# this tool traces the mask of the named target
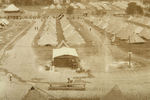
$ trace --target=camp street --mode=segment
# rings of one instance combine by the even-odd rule
[[[37,33],[38,31],[33,28],[36,26],[40,27],[42,23],[42,22],[39,21],[41,20],[36,20],[36,23],[32,26],[30,30],[28,30],[25,36],[24,36],[19,40],[18,40],[12,50],[8,51],[7,52],[8,57],[2,66],[2,67],[6,69],[10,72],[14,72],[15,73],[19,76],[25,78],[29,78],[34,71],[35,71],[34,67],[36,67],[35,60],[36,58],[33,51],[32,50],[32,42],[34,38],[34,37]]]

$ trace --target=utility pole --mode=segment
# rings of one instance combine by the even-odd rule
[[[130,42],[131,37],[129,35],[128,41],[129,39],[129,50],[128,54],[129,58],[129,68],[131,68],[131,54],[132,56],[131,47],[131,40]]]

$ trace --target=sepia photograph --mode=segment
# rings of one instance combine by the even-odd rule
[[[150,0],[0,0],[0,100],[150,100],[150,24]]]

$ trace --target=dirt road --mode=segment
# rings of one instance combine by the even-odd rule
[[[26,35],[25,35],[19,40],[18,40],[12,50],[6,52],[8,53],[6,55],[7,57],[3,65],[1,66],[11,72],[15,73],[19,76],[24,78],[25,79],[31,78],[32,77],[31,74],[33,73],[37,73],[37,71],[36,66],[37,68],[36,61],[35,62],[36,58],[36,57],[32,49],[32,47],[33,43],[32,43],[34,38],[38,31],[36,29],[35,31],[35,26],[41,27],[42,23],[40,20],[36,20],[36,23],[27,31]]]

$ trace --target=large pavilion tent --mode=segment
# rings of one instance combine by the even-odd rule
[[[150,29],[148,28],[144,28],[139,34],[139,36],[146,39],[150,39]]]
[[[78,55],[76,49],[72,48],[64,47],[61,48],[53,49],[53,57],[51,58],[55,58],[63,55],[71,55],[77,57],[78,57]]]
[[[63,47],[59,48],[53,49],[53,56],[52,54],[53,62],[53,66],[58,67],[70,67],[75,68],[76,67],[77,68],[79,63],[79,59],[78,54],[76,50],[77,49],[66,47]]]
[[[11,4],[3,10],[5,11],[3,12],[17,12],[21,10],[13,4]]]

